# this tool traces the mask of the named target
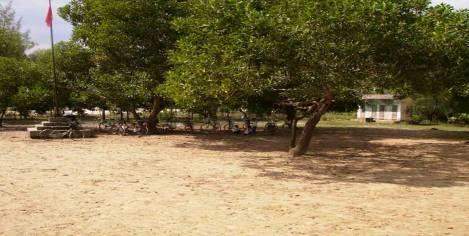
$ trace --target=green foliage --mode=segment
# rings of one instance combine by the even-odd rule
[[[412,124],[416,125],[421,124],[425,121],[425,116],[424,116],[420,114],[412,114],[412,116],[410,118],[409,123]]]
[[[19,60],[11,58],[4,58],[0,57],[0,84],[0,111],[2,111],[9,107],[14,108],[26,117],[30,110],[35,110],[42,112],[48,110],[51,96],[50,91],[46,84],[43,83],[42,79],[42,75],[39,71],[37,66],[29,61],[25,60]]]
[[[448,104],[448,102],[449,101],[438,98],[430,97],[422,97],[415,100],[414,108],[414,112],[430,120],[436,120],[442,116],[446,114],[450,113]]]
[[[22,62],[16,59],[12,58],[0,57],[0,112],[7,108],[12,106],[12,97],[17,93],[18,89],[22,82]]]
[[[29,39],[29,34],[21,32],[21,22],[15,18],[15,12],[12,8],[11,2],[7,4],[0,3],[0,57],[4,57],[23,58],[27,49],[31,48],[33,44]]]
[[[186,1],[187,16],[176,20],[174,24],[183,37],[178,40],[178,48],[171,55],[171,61],[175,68],[168,73],[168,82],[164,88],[167,95],[174,99],[177,105],[185,108],[203,110],[209,108],[222,106],[234,109],[247,107],[250,98],[263,96],[264,88],[268,85],[268,81],[257,79],[265,74],[268,68],[260,65],[254,67],[255,61],[259,61],[263,57],[262,53],[256,45],[262,45],[270,42],[257,32],[267,25],[264,9],[266,3],[259,1],[255,3],[248,1]]]
[[[64,107],[68,107],[73,109],[86,108],[91,108],[96,104],[96,100],[93,94],[92,80],[91,79],[90,71],[94,66],[91,54],[86,48],[72,42],[61,42],[55,45],[57,80],[59,106]],[[52,60],[51,55],[51,49],[41,50],[36,51],[29,56],[31,60],[36,64],[43,78],[43,82],[49,89],[50,94],[53,94]]]
[[[469,42],[469,11],[465,10],[455,11],[451,6],[442,4],[434,7],[429,7],[422,16],[417,23],[415,42],[414,50],[408,52],[413,54],[415,59],[411,62],[415,76],[406,82],[412,87],[414,92],[426,96],[440,96],[449,93],[453,96],[467,94],[469,83],[469,48],[467,42]]]
[[[128,0],[73,0],[60,10],[60,15],[74,25],[74,40],[83,44],[90,50],[94,62],[99,66],[93,69],[92,76],[95,92],[109,104],[123,108],[142,106],[148,107],[152,98],[157,95],[157,88],[164,80],[164,74],[168,69],[167,51],[173,47],[177,36],[171,25],[172,19],[179,14],[178,3],[174,0],[142,0],[138,1]]]
[[[469,124],[469,113],[459,113],[461,114],[456,114],[448,119],[448,123],[455,124]]]
[[[15,106],[16,101],[14,96],[17,94],[21,87],[27,83],[31,70],[31,65],[25,60],[25,50],[29,48],[32,45],[28,39],[28,34],[21,32],[21,23],[15,19],[15,13],[10,4],[4,5],[0,3],[0,113],[3,113],[7,108]]]
[[[322,119],[324,121],[347,121],[356,120],[357,116],[356,117],[356,112],[330,112],[326,114],[325,114]]]
[[[278,105],[283,102],[310,103],[320,101],[327,90],[335,96],[337,110],[352,110],[361,94],[370,91],[387,91],[418,98],[415,113],[430,119],[450,116],[454,113],[464,113],[469,95],[469,10],[457,11],[447,5],[430,6],[428,0],[321,0],[317,1],[297,0],[270,1],[266,0],[229,1],[211,0],[72,0],[60,10],[60,15],[74,26],[73,41],[56,44],[60,106],[73,108],[110,107],[131,110],[142,107],[156,110],[153,101],[162,96],[174,100],[176,107],[199,113],[214,114],[218,110],[242,110],[261,115],[281,110]],[[0,109],[13,106],[22,111],[30,109],[47,110],[51,103],[52,85],[50,50],[42,50],[31,54],[29,63],[23,52],[31,46],[27,34],[20,32],[20,24],[15,19],[11,5],[0,5]]]
[[[349,94],[359,94],[372,88],[385,88],[397,90],[410,89],[416,76],[420,76],[419,64],[410,63],[421,57],[419,45],[425,45],[425,35],[416,30],[428,5],[427,1],[406,1],[378,0],[362,2],[342,0],[328,1],[205,1],[193,0],[187,2],[187,15],[174,23],[182,36],[178,42],[178,47],[170,56],[175,68],[169,72],[165,91],[179,106],[186,107],[219,106],[237,108],[247,108],[254,101],[271,100],[263,104],[264,108],[282,100],[291,100],[301,102],[318,101],[326,90],[330,91],[339,99],[345,100]]]

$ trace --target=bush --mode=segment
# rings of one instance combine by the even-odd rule
[[[418,114],[413,114],[410,119],[409,122],[409,124],[420,124],[425,120],[425,116]]]
[[[458,118],[459,120],[464,122],[465,124],[469,124],[469,113],[463,113],[459,115]]]
[[[455,124],[469,124],[469,113],[459,113],[461,114],[456,114],[456,115],[451,117],[448,119],[448,123]]]

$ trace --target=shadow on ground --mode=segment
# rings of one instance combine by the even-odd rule
[[[421,187],[445,187],[467,185],[469,181],[469,132],[429,130],[420,131],[385,129],[347,128],[318,128],[312,142],[310,151],[304,158],[292,160],[288,158],[288,131],[282,132],[274,136],[260,134],[251,137],[217,134],[195,134],[193,142],[187,142],[175,145],[182,148],[197,148],[213,151],[243,152],[249,154],[242,157],[242,162],[245,167],[253,168],[260,171],[260,176],[277,179],[307,180],[325,184],[335,182],[385,183]],[[265,153],[267,158],[256,155]]]

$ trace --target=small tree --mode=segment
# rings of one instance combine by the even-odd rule
[[[12,7],[11,3],[5,5],[0,3],[0,126],[2,126],[4,116],[8,107],[13,107],[13,96],[17,93],[25,78],[25,71],[27,71],[28,63],[24,61],[25,57],[25,51],[33,45],[29,40],[28,33],[21,32],[21,22],[15,19],[15,13]]]
[[[58,97],[59,107],[68,107],[73,109],[92,108],[97,104],[97,100],[94,95],[93,82],[91,78],[91,71],[95,66],[92,60],[90,51],[80,45],[73,42],[60,42],[55,45],[57,78]],[[45,50],[38,50],[29,55],[30,59],[34,62],[42,74],[43,81],[50,89],[48,90],[52,91],[54,81],[50,78],[50,68],[52,67],[51,54],[50,48]]]

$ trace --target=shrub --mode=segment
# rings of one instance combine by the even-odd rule
[[[409,124],[420,124],[425,120],[425,116],[418,114],[413,114],[410,119],[409,122]]]
[[[461,114],[456,114],[448,119],[448,123],[453,124],[469,124],[469,113],[459,113]]]

